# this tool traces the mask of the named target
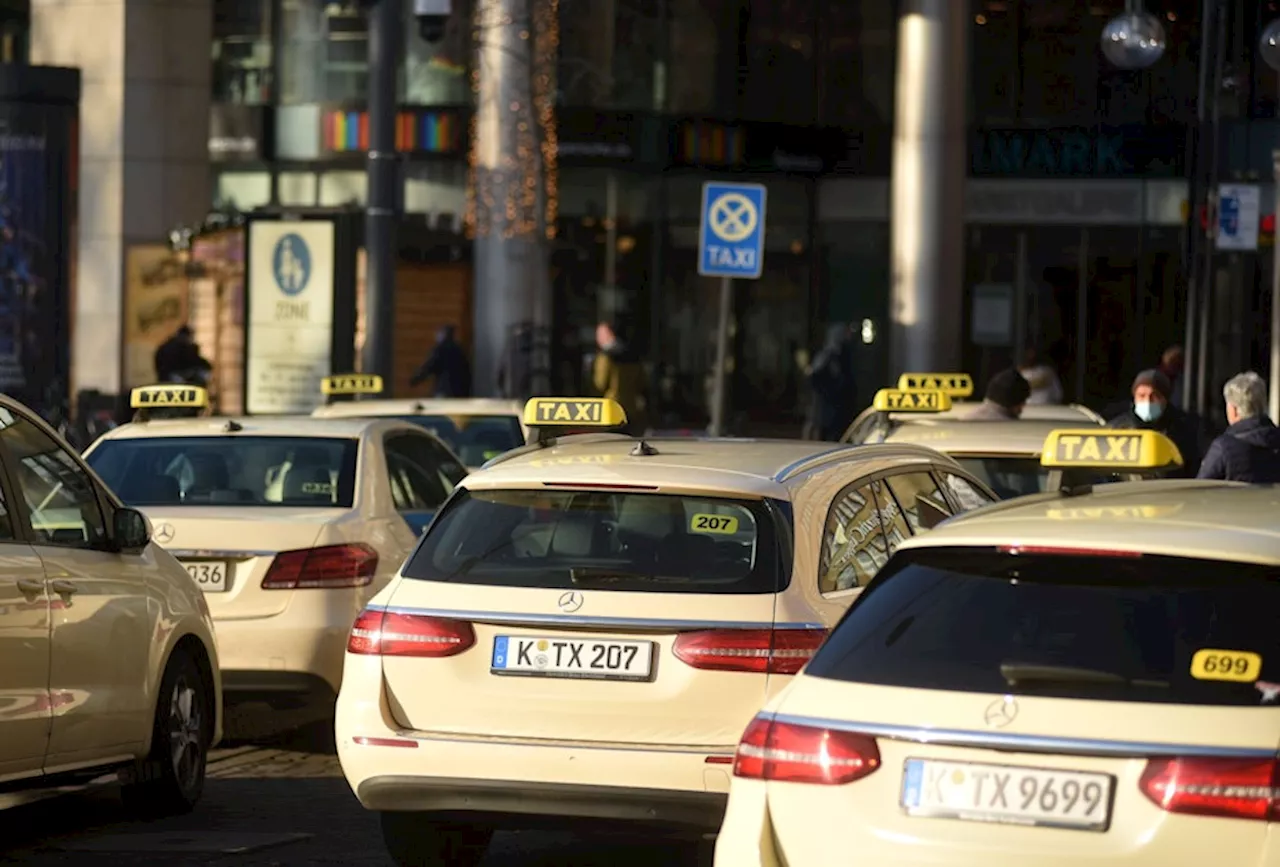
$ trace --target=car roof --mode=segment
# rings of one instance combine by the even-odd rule
[[[1058,491],[1036,494],[982,507],[903,543],[902,549],[922,547],[1019,545],[1112,550],[1262,564],[1280,565],[1280,487],[1204,480],[1149,480],[1098,485],[1088,494],[1069,496]]]
[[[357,438],[380,430],[403,429],[424,432],[412,424],[391,419],[357,417],[345,418],[316,418],[309,416],[271,416],[215,417],[156,419],[122,425],[104,434],[102,439],[125,439],[224,435],[235,436],[326,437]]]
[[[931,415],[914,418],[910,424],[896,424],[885,437],[885,442],[921,444],[950,454],[955,453],[1038,457],[1051,431],[1064,429],[1064,423],[1060,420],[1022,418],[1004,421],[970,421]]]
[[[489,398],[404,398],[349,401],[339,401],[319,407],[312,413],[313,417],[331,418],[361,416],[409,415],[509,415],[522,416],[524,406],[518,401]]]
[[[815,441],[723,438],[644,438],[657,454],[636,454],[640,439],[618,434],[587,434],[562,438],[547,446],[528,445],[494,459],[462,482],[467,488],[497,488],[542,485],[549,481],[567,485],[630,484],[714,491],[750,496],[786,498],[788,485],[808,473],[836,463],[865,462],[868,473],[905,464],[952,463],[945,455],[920,446],[891,444],[857,445]]]

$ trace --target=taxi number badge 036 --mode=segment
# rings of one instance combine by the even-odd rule
[[[948,411],[951,407],[951,396],[944,391],[938,390],[918,390],[882,389],[876,393],[873,404],[876,410],[882,412],[911,412],[934,413]]]

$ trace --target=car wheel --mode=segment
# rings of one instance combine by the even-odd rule
[[[400,867],[477,867],[483,859],[492,837],[492,830],[453,822],[432,821],[427,814],[410,812],[381,812],[381,824],[385,845],[393,861]]]
[[[196,665],[186,652],[179,650],[174,652],[165,671],[159,690],[150,752],[146,760],[127,774],[121,792],[124,803],[133,812],[148,816],[171,815],[189,812],[199,800],[204,788],[206,767],[213,726],[212,698]]]

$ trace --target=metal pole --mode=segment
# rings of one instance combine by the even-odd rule
[[[1280,423],[1280,242],[1273,245],[1272,306],[1271,312],[1272,320],[1271,334],[1269,384],[1269,413],[1273,421]],[[1274,150],[1273,155],[1273,176],[1275,183],[1276,213],[1280,213],[1280,150]]]
[[[1198,326],[1199,296],[1198,255],[1200,236],[1198,208],[1206,190],[1203,182],[1204,140],[1212,68],[1211,61],[1213,25],[1216,0],[1204,0],[1201,15],[1201,36],[1196,125],[1189,134],[1189,160],[1187,236],[1184,263],[1187,286],[1184,356],[1187,362],[1181,382],[1183,393],[1182,406],[1189,411],[1193,409],[1195,370],[1201,359],[1196,344]]]
[[[726,369],[731,307],[732,278],[721,277],[719,313],[717,331],[716,360],[711,411],[710,436],[722,436],[724,429],[725,398],[727,378]]]
[[[1016,241],[1014,293],[1014,354],[1013,365],[1017,367],[1023,364],[1028,345],[1027,324],[1029,320],[1028,307],[1027,242],[1027,234],[1025,230],[1017,232]],[[1045,359],[1041,358],[1038,363],[1045,364]],[[1030,342],[1034,346],[1034,337]]]
[[[1217,5],[1214,26],[1216,30],[1212,88],[1209,98],[1210,117],[1208,147],[1203,149],[1207,157],[1206,214],[1209,219],[1204,248],[1199,297],[1202,313],[1198,337],[1200,361],[1196,371],[1195,407],[1186,407],[1204,418],[1206,414],[1207,395],[1206,390],[1210,361],[1210,330],[1213,308],[1214,260],[1218,225],[1216,196],[1219,177],[1219,156],[1218,149],[1221,114],[1221,98],[1224,65],[1227,7],[1220,1]]]
[[[367,166],[365,338],[361,372],[382,375],[385,385],[384,396],[391,396],[394,388],[394,336],[395,276],[397,253],[395,237],[399,216],[399,198],[395,129],[400,41],[403,37],[404,19],[401,0],[377,0],[370,10],[368,45],[369,83],[369,148]]]
[[[1088,343],[1088,293],[1089,271],[1088,229],[1081,229],[1079,242],[1078,257],[1077,311],[1076,322],[1076,392],[1075,401],[1081,403],[1085,403],[1085,372],[1087,363]]]

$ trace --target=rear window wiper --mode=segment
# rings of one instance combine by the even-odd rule
[[[1158,688],[1168,688],[1168,681],[1132,679],[1116,673],[1103,670],[1077,667],[1015,662],[1005,662],[1000,665],[1001,675],[1011,687],[1053,684],[1085,684],[1135,686]]]

